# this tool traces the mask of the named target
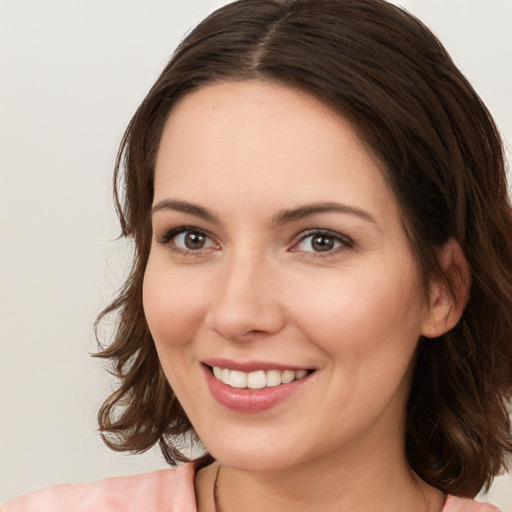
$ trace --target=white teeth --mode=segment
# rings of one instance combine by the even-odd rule
[[[298,379],[305,377],[307,374],[308,373],[307,370],[300,370],[296,372],[295,378]]]
[[[230,373],[229,378],[229,382],[224,382],[232,387],[240,388],[244,388],[247,387],[247,374],[243,372],[234,370],[231,370]]]
[[[267,387],[274,387],[282,384],[286,384],[304,377],[309,374],[307,370],[300,370],[296,371],[290,370],[281,371],[277,370],[271,370],[265,371],[261,370],[248,373],[236,370],[231,370],[214,366],[212,367],[215,378],[232,387],[238,388],[261,389]]]
[[[254,389],[260,389],[266,387],[266,376],[264,371],[256,371],[248,374],[247,381],[247,387]]]
[[[281,372],[277,370],[271,370],[266,372],[266,383],[267,387],[272,387],[277,386],[281,384]]]
[[[295,380],[296,373],[295,371],[287,370],[282,373],[281,378],[282,383],[289,383]]]

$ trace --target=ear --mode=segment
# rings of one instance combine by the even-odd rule
[[[442,276],[433,276],[429,286],[429,310],[422,327],[422,335],[429,338],[438,337],[452,329],[457,323],[462,315],[469,298],[471,279],[469,266],[460,244],[453,237],[439,250],[437,257]]]

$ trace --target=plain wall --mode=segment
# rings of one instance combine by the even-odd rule
[[[182,36],[211,10],[227,2],[211,0],[0,0],[0,223],[2,242],[0,273],[0,501],[52,483],[97,479],[112,475],[129,474],[165,466],[156,451],[138,457],[109,452],[96,433],[95,413],[112,384],[99,362],[88,355],[96,349],[92,326],[96,314],[107,304],[127,268],[128,253],[123,243],[114,241],[118,232],[111,201],[111,177],[115,154],[126,124]],[[397,2],[420,16],[440,37],[491,110],[510,144],[512,136],[512,0],[412,0]],[[491,501],[512,512],[512,477],[500,477],[490,494]]]

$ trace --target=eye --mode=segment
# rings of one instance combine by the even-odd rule
[[[294,246],[292,250],[295,251],[319,253],[328,253],[340,248],[345,247],[349,248],[353,246],[353,242],[347,237],[337,233],[326,230],[318,230],[311,232],[303,233],[298,243]]]
[[[177,247],[188,250],[196,250],[203,249],[212,245],[211,240],[203,233],[195,231],[185,231],[175,236],[174,241],[174,245]]]
[[[170,244],[172,248],[183,252],[198,251],[217,246],[212,239],[203,231],[196,228],[184,226],[172,229],[157,241],[163,244]]]

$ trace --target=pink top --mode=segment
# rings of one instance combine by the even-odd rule
[[[15,499],[0,507],[0,512],[197,512],[194,488],[195,467],[191,462],[176,469],[166,469],[144,474],[124,477],[113,477],[93,483],[86,483],[58,485],[33,492]],[[448,496],[442,512],[500,512],[490,504],[482,504],[475,501]]]

